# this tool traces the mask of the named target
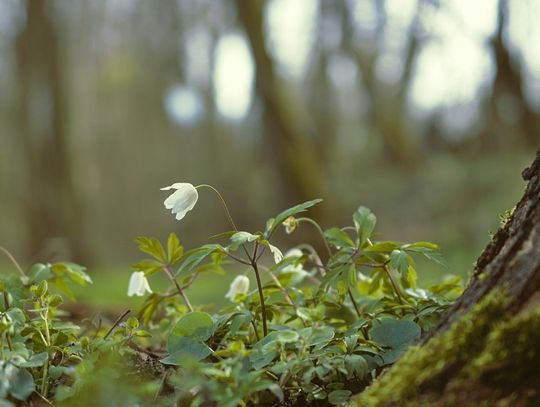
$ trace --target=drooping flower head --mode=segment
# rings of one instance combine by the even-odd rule
[[[147,279],[143,272],[133,272],[130,278],[127,296],[141,296],[145,295],[145,292],[152,293],[152,291],[150,287]]]
[[[171,185],[160,189],[163,190],[170,190],[172,189],[177,190],[169,196],[164,202],[166,209],[171,209],[172,213],[176,215],[176,220],[181,220],[186,214],[189,211],[194,207],[198,199],[198,193],[196,188],[191,183],[175,183]]]
[[[248,292],[250,283],[249,278],[244,275],[238,275],[232,282],[230,286],[229,290],[225,296],[225,297],[234,302],[236,295],[241,294],[245,294]]]

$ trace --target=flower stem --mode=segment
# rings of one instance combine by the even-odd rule
[[[201,184],[195,187],[196,189],[201,188],[208,188],[212,190],[218,197],[226,214],[228,220],[231,226],[234,230],[234,231],[238,232],[238,229],[231,215],[225,200],[218,190],[212,186],[208,184]],[[248,258],[250,257],[246,247],[243,243],[242,247],[244,251],[244,252]]]
[[[306,217],[305,217],[296,218],[298,222],[305,222],[309,223],[316,228],[318,232],[321,237],[328,255],[329,257],[333,256],[330,248],[325,238],[324,233],[320,226],[317,222],[310,218]]]
[[[26,275],[25,273],[12,254],[6,249],[4,247],[0,246],[0,251],[2,251],[10,260],[14,265],[17,270],[21,276],[25,277]]]
[[[224,199],[218,190],[212,186],[208,184],[201,184],[195,187],[196,189],[205,187],[210,189],[217,194],[218,197],[223,207],[229,222],[232,227],[235,231],[239,231],[238,230],[233,220],[227,205]]]
[[[165,266],[164,270],[171,281],[175,286],[184,301],[185,304],[190,312],[193,312],[193,308],[189,300],[184,291],[177,281],[172,272],[170,268],[170,266]]]

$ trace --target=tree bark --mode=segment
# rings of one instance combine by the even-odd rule
[[[51,260],[57,256],[80,260],[83,249],[80,244],[81,211],[72,181],[71,168],[65,126],[66,103],[62,89],[60,51],[57,35],[49,10],[50,3],[44,0],[34,0],[26,2],[26,25],[17,39],[16,45],[18,72],[20,78],[18,120],[20,127],[20,139],[25,155],[25,165],[27,169],[27,189],[24,203],[25,207],[30,257]]]
[[[284,194],[290,201],[286,203],[306,201],[320,195],[320,167],[313,143],[306,135],[312,132],[302,126],[303,118],[295,117],[290,107],[290,103],[283,91],[283,86],[275,70],[273,61],[265,46],[264,27],[263,19],[265,2],[261,0],[236,0],[239,18],[246,32],[255,62],[256,78],[256,91],[262,102],[263,110],[264,137],[269,148],[272,159],[276,164]]]
[[[472,278],[465,292],[447,312],[439,324],[422,339],[421,343],[412,349],[358,398],[353,404],[359,406],[382,406],[421,405],[448,406],[452,405],[521,406],[540,406],[540,151],[535,160],[522,174],[528,184],[524,194],[506,223],[500,228],[477,261]]]

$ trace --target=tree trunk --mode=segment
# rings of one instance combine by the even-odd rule
[[[34,0],[26,2],[26,25],[16,41],[18,72],[20,80],[19,99],[19,109],[20,141],[23,146],[25,165],[27,169],[27,193],[24,203],[25,207],[30,257],[51,260],[55,257],[66,257],[81,260],[80,230],[81,214],[72,181],[65,127],[65,116],[66,106],[61,84],[60,59],[60,50],[53,20],[48,9],[52,5],[44,0]]]
[[[255,63],[256,73],[256,87],[258,95],[262,102],[263,110],[264,136],[271,151],[269,155],[276,164],[284,195],[288,197],[287,204],[306,201],[320,195],[320,168],[313,144],[306,135],[312,132],[303,127],[301,118],[295,117],[283,89],[283,85],[275,71],[273,61],[265,46],[263,15],[265,2],[261,0],[236,0],[239,18],[246,31]]]
[[[540,151],[534,163],[523,172],[523,177],[528,183],[525,193],[505,225],[501,227],[479,258],[472,278],[465,292],[447,312],[440,323],[396,364],[352,403],[358,406],[393,406],[412,405],[449,406],[454,405],[469,406],[540,406]]]

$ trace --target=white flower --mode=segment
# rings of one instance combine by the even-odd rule
[[[276,246],[270,245],[269,244],[269,248],[274,257],[274,260],[276,264],[280,262],[283,258],[283,255],[281,251]]]
[[[144,292],[153,293],[149,285],[148,281],[143,272],[133,272],[130,278],[127,295],[130,296],[136,295],[137,296],[142,296],[146,293]]]
[[[238,275],[232,282],[230,286],[229,290],[225,296],[233,302],[237,294],[245,294],[248,292],[250,283],[249,278],[244,275]]]
[[[297,262],[299,258],[303,256],[303,252],[300,249],[296,248],[292,248],[285,253],[284,258],[295,258],[295,261],[290,264],[289,264],[282,269],[283,272],[299,272],[303,271],[303,267],[301,263],[299,265]]]
[[[198,193],[196,188],[191,183],[175,183],[171,185],[160,189],[163,190],[169,190],[173,189],[177,190],[164,201],[164,204],[167,209],[171,209],[173,214],[176,214],[176,219],[181,220],[186,214],[189,211],[194,207],[198,199]]]

